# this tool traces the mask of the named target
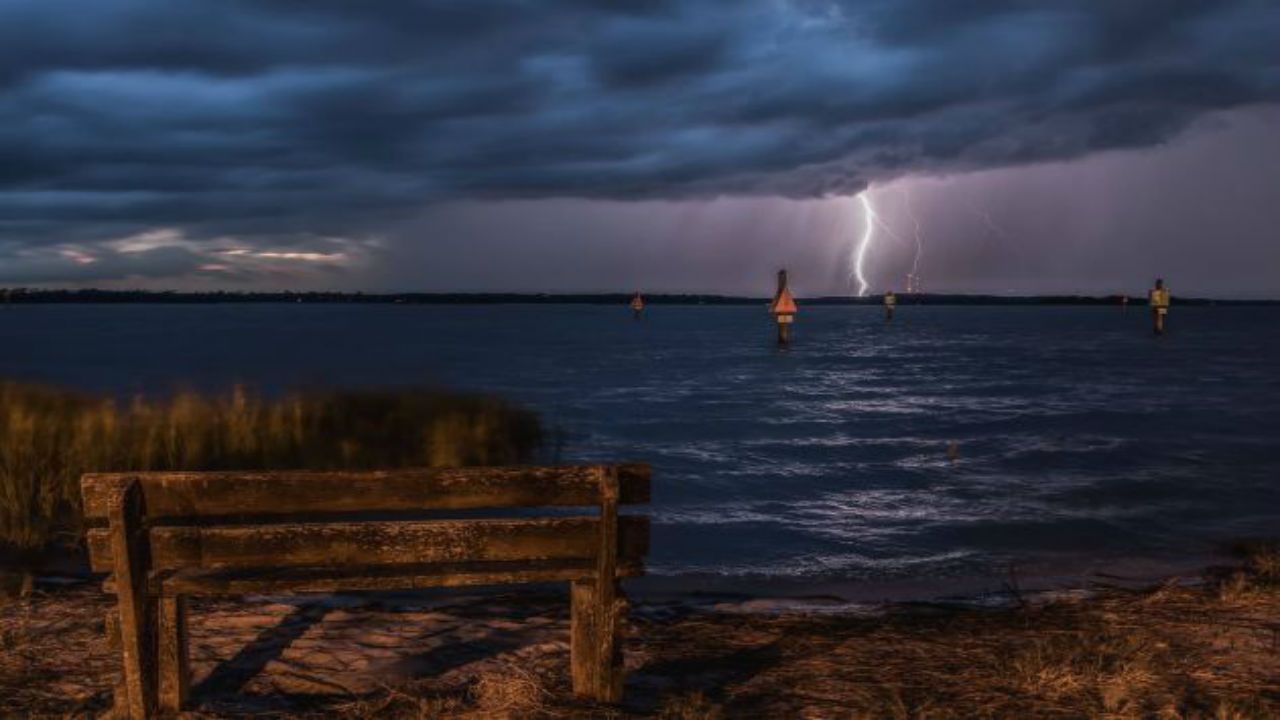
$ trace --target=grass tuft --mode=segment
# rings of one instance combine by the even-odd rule
[[[470,689],[472,700],[480,712],[499,717],[526,717],[543,708],[550,695],[537,675],[523,669],[512,667],[502,674],[488,673],[479,675]]]
[[[707,699],[702,692],[695,691],[685,695],[669,698],[664,703],[658,713],[659,720],[721,720],[725,717],[722,706]]]
[[[1244,561],[1246,570],[1255,582],[1264,585],[1280,585],[1280,542],[1272,541],[1253,541],[1239,545],[1239,552]]]

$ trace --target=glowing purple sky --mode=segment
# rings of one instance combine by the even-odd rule
[[[922,231],[921,277],[925,291],[1138,293],[1159,273],[1181,293],[1280,297],[1280,21],[1280,7],[1260,0],[1099,3],[920,0],[819,1],[585,0],[349,3],[47,0],[0,5],[0,285],[175,288],[466,291],[661,291],[767,295],[774,269],[786,264],[801,295],[850,293],[851,245],[864,229],[855,194],[865,189],[884,222],[865,258],[871,290],[902,289],[916,248],[907,197]]]

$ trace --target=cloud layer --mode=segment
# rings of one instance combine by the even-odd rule
[[[44,262],[50,252],[85,252],[91,266],[112,242],[165,227],[196,244],[230,238],[264,253],[330,253],[330,239],[362,247],[388,219],[446,199],[573,197],[623,199],[764,195],[806,198],[846,194],[901,175],[1000,167],[1163,143],[1206,112],[1280,100],[1280,6],[1269,0],[1154,0],[1147,2],[888,0],[837,2],[766,0],[452,0],[447,2],[304,0],[257,2],[222,0],[32,0],[0,5],[0,256],[12,268]],[[164,261],[209,266],[207,252],[193,259],[168,249]]]

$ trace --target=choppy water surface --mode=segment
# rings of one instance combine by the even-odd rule
[[[873,308],[831,307],[803,309],[791,351],[778,352],[763,308],[652,306],[639,323],[623,308],[595,306],[146,306],[0,307],[0,374],[115,392],[162,391],[178,386],[218,388],[240,380],[266,388],[431,384],[496,392],[530,405],[566,434],[562,460],[637,459],[654,464],[655,573],[759,574],[814,579],[883,579],[995,574],[1012,563],[1045,566],[1123,558],[1173,558],[1203,552],[1226,539],[1275,531],[1280,512],[1280,308],[1175,308],[1168,337],[1152,338],[1143,309],[903,307],[891,326]]]

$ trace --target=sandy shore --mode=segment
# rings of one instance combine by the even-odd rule
[[[366,717],[532,717],[1025,718],[1280,718],[1280,562],[1251,560],[1246,571],[1221,570],[1144,589],[1106,588],[1014,598],[1013,607],[921,603],[798,605],[765,597],[725,601],[703,598],[635,604],[625,656],[629,670],[626,704],[606,709],[574,701],[568,687],[567,600],[556,590],[317,596],[194,601],[191,634],[197,717],[253,714]],[[113,602],[90,583],[58,588],[44,585],[34,597],[0,606],[0,716],[93,714],[105,709],[119,669],[102,636],[102,618]]]

